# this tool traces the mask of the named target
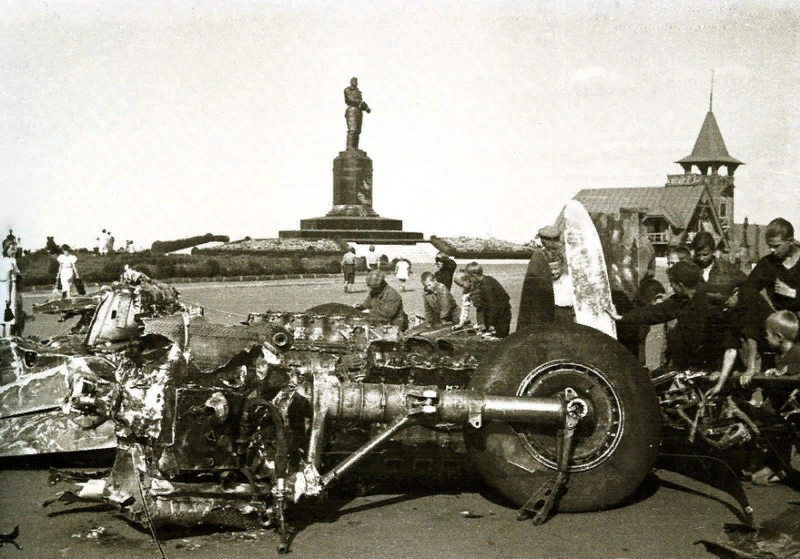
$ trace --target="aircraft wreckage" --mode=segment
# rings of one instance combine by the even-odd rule
[[[62,492],[49,502],[101,502],[113,505],[126,517],[145,526],[214,524],[234,528],[276,527],[282,536],[279,551],[287,552],[291,537],[285,514],[290,505],[322,495],[337,482],[407,478],[448,480],[478,474],[519,508],[519,518],[541,523],[554,511],[595,511],[619,504],[637,488],[655,463],[661,439],[662,403],[675,414],[675,385],[657,395],[655,384],[634,355],[612,337],[582,324],[554,322],[552,280],[546,252],[535,250],[525,278],[517,332],[502,341],[469,331],[421,331],[402,334],[394,326],[378,325],[347,305],[329,304],[302,313],[256,312],[240,325],[210,324],[199,309],[182,304],[175,289],[131,271],[125,281],[85,298],[47,303],[36,310],[82,317],[71,334],[40,343],[11,337],[2,340],[2,456],[116,447],[116,457],[110,470],[89,475],[56,470],[53,481],[78,481],[80,489]],[[629,251],[610,262],[611,283],[627,294],[649,262],[639,263],[636,240],[626,233],[624,221],[605,219],[601,234]]]

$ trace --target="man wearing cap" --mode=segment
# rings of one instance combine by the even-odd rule
[[[548,260],[553,281],[553,287],[555,307],[555,316],[557,320],[571,322],[575,320],[572,282],[568,271],[564,244],[561,239],[561,233],[557,227],[551,225],[540,228],[537,236],[544,250],[545,255]]]
[[[399,293],[388,285],[385,280],[385,274],[377,269],[369,272],[366,278],[366,284],[369,289],[369,294],[362,303],[355,305],[356,308],[369,311],[370,321],[376,324],[390,324],[398,327],[402,332],[408,328],[408,317],[403,308],[403,302]]]
[[[675,326],[667,335],[667,351],[669,364],[676,369],[697,369],[710,371],[717,370],[721,365],[723,371],[732,368],[735,360],[738,341],[733,334],[730,327],[719,306],[710,301],[702,280],[702,271],[695,263],[680,261],[667,270],[668,278],[675,294],[662,302],[632,309],[621,317],[620,324],[633,324],[656,325],[677,319]]]

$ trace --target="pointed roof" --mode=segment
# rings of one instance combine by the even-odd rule
[[[743,164],[742,162],[730,156],[728,152],[713,112],[709,110],[702,125],[701,129],[694,146],[692,154],[676,162],[679,164],[715,163],[732,164],[736,166]]]

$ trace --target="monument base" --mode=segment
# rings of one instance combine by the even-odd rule
[[[352,147],[344,151],[340,152],[333,162],[333,208],[324,216],[300,220],[300,230],[279,231],[279,238],[296,238],[314,240],[327,238],[358,242],[389,244],[413,244],[424,240],[423,234],[418,232],[403,232],[402,227],[402,220],[381,217],[372,207],[373,164],[365,151]]]
[[[332,209],[325,215],[329,217],[379,217],[379,215],[373,210],[371,206],[367,206],[359,204],[343,204],[341,205],[334,205]]]
[[[413,244],[424,241],[424,235],[419,232],[409,232],[398,230],[387,230],[325,229],[302,229],[300,230],[293,230],[279,231],[279,238],[299,238],[312,240],[325,239],[340,239],[346,241],[365,243],[396,244]]]

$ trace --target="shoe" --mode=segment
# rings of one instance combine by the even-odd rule
[[[766,466],[751,476],[751,480],[753,484],[761,486],[769,486],[779,484],[783,481],[781,475],[770,468],[771,467]]]

